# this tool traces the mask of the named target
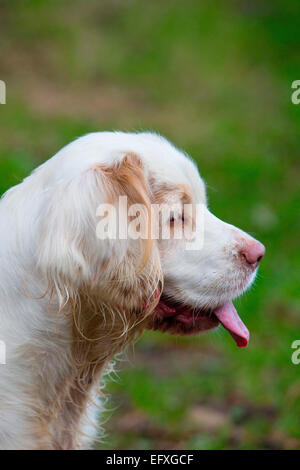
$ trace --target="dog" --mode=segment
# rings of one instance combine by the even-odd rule
[[[178,335],[195,334],[213,329],[221,325],[230,332],[238,347],[248,345],[249,333],[232,304],[232,300],[249,288],[256,275],[258,266],[265,252],[264,246],[245,232],[216,218],[208,209],[204,182],[192,160],[163,137],[153,133],[96,132],[84,136],[72,142],[39,167],[20,184],[10,189],[2,198],[0,204],[1,233],[0,240],[1,271],[0,276],[0,340],[6,344],[6,365],[0,365],[0,449],[74,449],[91,447],[97,431],[99,381],[116,355],[148,328]],[[152,226],[146,229],[146,236],[104,236],[101,229],[107,207],[117,208],[118,230],[126,223],[134,224],[132,207],[138,206],[144,215],[135,226],[137,234],[143,221],[150,219],[152,205],[172,209],[163,212],[156,221],[159,236],[152,236]],[[179,238],[175,236],[175,227],[188,228]],[[125,201],[123,209],[118,206],[120,198]],[[164,227],[171,236],[162,237]],[[198,212],[200,223],[195,220]]]

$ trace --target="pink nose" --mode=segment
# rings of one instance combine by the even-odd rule
[[[248,264],[253,265],[256,267],[259,263],[263,257],[265,253],[265,248],[263,244],[257,241],[251,241],[251,242],[244,246],[244,247],[241,251],[241,255],[244,257]]]

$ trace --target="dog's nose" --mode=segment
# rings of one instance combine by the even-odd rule
[[[265,249],[264,245],[260,242],[256,241],[250,241],[252,242],[246,244],[241,251],[241,254],[248,264],[254,266],[252,267],[256,267],[259,263],[263,257],[265,253]]]

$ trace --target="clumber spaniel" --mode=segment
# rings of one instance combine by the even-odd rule
[[[0,365],[0,447],[4,449],[70,449],[88,447],[95,436],[99,379],[114,357],[147,328],[177,334],[195,334],[222,325],[242,348],[248,344],[249,334],[231,301],[248,288],[255,278],[258,265],[264,254],[264,246],[246,233],[216,218],[207,207],[204,183],[191,159],[161,136],[149,133],[99,132],[87,135],[72,142],[38,168],[20,184],[10,189],[0,201],[1,232],[0,237],[1,268],[0,279],[0,339],[6,346],[6,365]],[[152,206],[172,209],[163,211],[153,220]],[[151,221],[142,237],[137,235],[151,214]],[[109,207],[115,208],[115,219],[104,233],[112,219]],[[187,227],[178,237],[174,230]],[[165,228],[169,236],[161,236]],[[152,237],[154,224],[157,230]]]

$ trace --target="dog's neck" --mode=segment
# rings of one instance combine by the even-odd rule
[[[36,449],[73,449],[87,446],[95,438],[97,402],[100,377],[115,354],[121,351],[137,332],[132,331],[130,335],[124,336],[124,326],[118,317],[108,316],[108,307],[101,304],[99,297],[88,297],[86,293],[78,292],[77,301],[71,300],[61,310],[55,294],[44,284],[44,292],[38,292],[31,277],[24,281],[21,275],[14,285],[15,292],[10,292],[1,287],[1,303],[4,315],[0,317],[0,331],[7,346],[7,365],[0,365],[0,413],[3,418],[3,430],[0,422],[0,447],[9,448],[32,448],[33,442]],[[10,322],[4,323],[5,318],[10,318]]]

